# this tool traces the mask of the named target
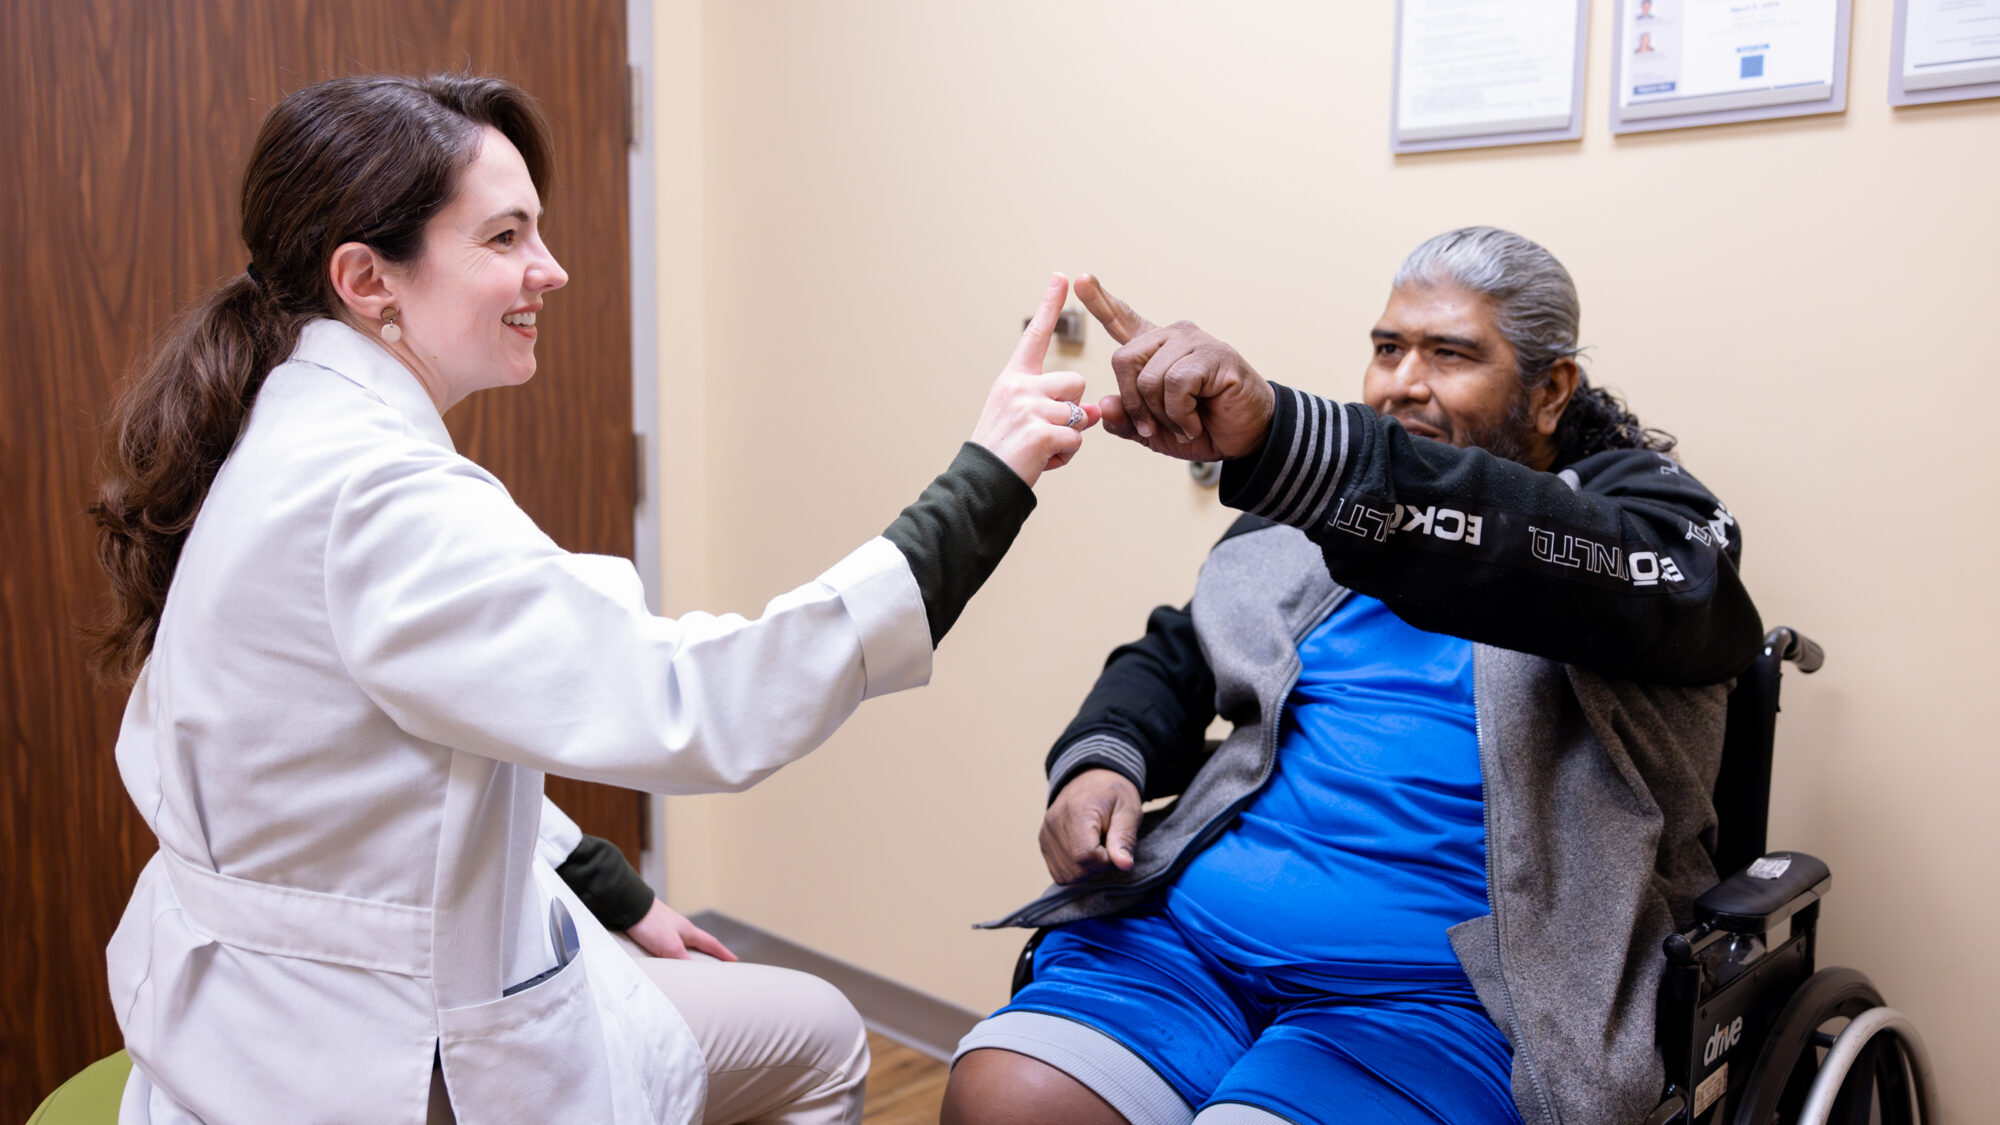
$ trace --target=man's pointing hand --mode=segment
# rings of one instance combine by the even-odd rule
[[[1189,460],[1218,460],[1245,457],[1262,446],[1275,408],[1275,391],[1233,348],[1184,320],[1159,328],[1105,289],[1095,277],[1086,273],[1077,279],[1073,289],[1083,304],[1121,346],[1111,359],[1121,394],[1100,400],[1106,430],[1167,455]]]

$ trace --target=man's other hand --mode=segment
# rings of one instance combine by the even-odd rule
[[[1141,815],[1141,794],[1132,781],[1117,771],[1099,768],[1081,771],[1065,785],[1047,811],[1038,841],[1051,875],[1058,884],[1071,884],[1112,868],[1131,871]]]
[[[1111,359],[1121,394],[1100,400],[1106,430],[1164,454],[1187,460],[1219,460],[1245,457],[1262,446],[1275,408],[1275,392],[1235,349],[1184,320],[1159,328],[1105,289],[1093,275],[1083,274],[1074,283],[1075,294],[1121,346]]]

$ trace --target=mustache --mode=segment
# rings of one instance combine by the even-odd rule
[[[1391,410],[1386,415],[1408,427],[1408,423],[1415,423],[1441,435],[1448,442],[1453,436],[1453,428],[1448,417],[1441,414],[1431,416],[1412,410]]]

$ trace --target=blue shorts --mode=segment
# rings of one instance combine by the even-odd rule
[[[1455,981],[1364,982],[1354,990],[1329,990],[1323,980],[1307,985],[1286,974],[1227,965],[1187,936],[1166,911],[1153,904],[1128,914],[1076,922],[1051,930],[1035,954],[1035,980],[980,1028],[1009,1026],[1009,1013],[1038,1013],[1094,1028],[1116,1044],[1086,1033],[1051,1056],[1003,1038],[983,1041],[977,1028],[960,1050],[998,1045],[1044,1059],[1106,1095],[1092,1077],[1106,1074],[1115,1086],[1121,1059],[1084,1059],[1094,1042],[1114,1053],[1120,1045],[1157,1074],[1186,1105],[1143,1114],[1151,1119],[1184,1121],[1211,1104],[1251,1106],[1302,1125],[1335,1122],[1519,1124],[1508,1086],[1512,1052],[1461,973]],[[1132,1118],[1132,1098],[1105,1097]]]

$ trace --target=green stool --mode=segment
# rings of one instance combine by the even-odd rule
[[[113,1055],[97,1061],[72,1077],[47,1097],[29,1119],[28,1125],[112,1125],[117,1121],[122,1095],[132,1064],[126,1051],[121,1050]]]

